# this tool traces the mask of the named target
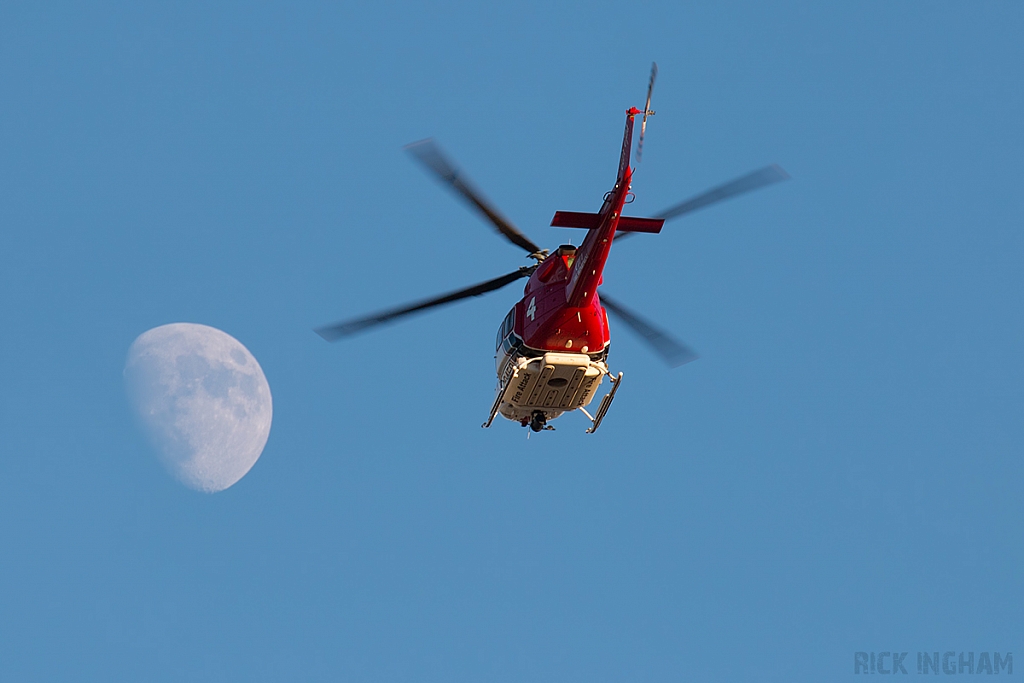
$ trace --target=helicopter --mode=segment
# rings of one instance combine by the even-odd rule
[[[636,156],[639,164],[648,118],[656,113],[649,108],[658,66],[653,63],[644,108],[629,107],[615,182],[596,213],[556,211],[550,226],[588,230],[579,248],[566,243],[551,251],[539,247],[493,206],[452,163],[431,138],[412,143],[404,149],[491,224],[505,239],[524,250],[534,262],[499,277],[442,295],[317,328],[314,332],[331,342],[416,313],[494,291],[527,277],[523,297],[511,308],[499,327],[495,344],[497,388],[484,428],[490,427],[498,414],[536,432],[555,429],[548,423],[565,413],[580,410],[592,424],[585,432],[594,433],[602,423],[622,382],[623,373],[612,374],[608,366],[610,342],[609,312],[632,329],[673,368],[697,359],[695,352],[601,290],[603,272],[612,243],[638,233],[660,233],[664,223],[707,206],[789,178],[779,165],[770,165],[696,195],[649,218],[622,216],[624,206],[633,201],[631,157],[635,119],[642,116]],[[587,409],[607,375],[612,386],[592,415]]]

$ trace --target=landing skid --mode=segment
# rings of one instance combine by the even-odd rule
[[[504,393],[505,385],[503,384],[498,391],[490,412],[488,420],[482,425],[482,428],[489,428],[493,422],[499,410]]]
[[[592,433],[596,432],[609,409],[622,380],[623,374],[621,371],[616,377],[608,376],[613,385],[611,391],[603,397],[595,416],[591,416],[582,406],[580,409],[592,422],[592,426],[586,430],[586,433]]]

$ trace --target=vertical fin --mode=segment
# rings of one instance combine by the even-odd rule
[[[616,183],[625,177],[625,173],[629,166],[632,144],[632,138],[635,115],[643,112],[633,107],[626,111],[627,116],[619,167],[617,172]]]

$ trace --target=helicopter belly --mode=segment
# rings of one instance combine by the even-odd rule
[[[587,354],[548,353],[542,356],[533,358],[521,357],[507,364],[503,379],[499,386],[500,398],[499,412],[508,419],[521,422],[530,419],[536,411],[542,411],[550,420],[565,412],[589,405],[608,371],[604,362],[592,360]]]

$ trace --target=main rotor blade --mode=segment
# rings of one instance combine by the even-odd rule
[[[774,164],[738,178],[705,192],[656,214],[657,218],[663,218],[667,220],[692,212],[709,205],[789,178],[788,173],[778,165]]]
[[[380,324],[411,314],[467,298],[481,295],[501,288],[517,280],[530,275],[538,266],[524,266],[513,272],[485,282],[430,299],[421,301],[405,306],[386,310],[364,317],[317,328],[315,332],[326,340],[332,342]]]
[[[693,350],[686,346],[621,304],[610,298],[605,292],[601,291],[599,295],[599,299],[606,309],[610,311],[631,327],[672,367],[677,367],[697,359],[698,355]]]
[[[538,253],[542,250],[521,232],[506,218],[502,215],[464,178],[456,167],[447,159],[432,139],[426,139],[408,145],[404,148],[409,152],[485,216],[508,240],[532,254]]]
[[[706,191],[656,214],[657,218],[670,220],[713,204],[790,178],[789,174],[776,163],[735,179],[724,184]],[[636,233],[632,232],[618,232],[614,239],[620,240]]]

